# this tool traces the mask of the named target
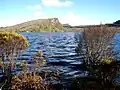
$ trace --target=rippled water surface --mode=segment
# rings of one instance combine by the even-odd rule
[[[75,49],[77,45],[77,41],[76,40],[78,33],[74,32],[56,32],[52,33],[46,32],[22,32],[19,34],[21,34],[27,38],[30,44],[30,45],[19,57],[16,63],[20,63],[23,60],[27,60],[29,65],[30,66],[31,66],[31,62],[34,55],[41,49],[46,60],[47,60],[47,64],[46,67],[51,67],[63,71],[65,75],[77,76],[78,75],[83,75],[83,73],[79,71],[80,66],[81,62],[82,56],[77,56]],[[115,35],[115,37],[117,42],[116,43],[115,50],[120,50],[119,48],[120,44],[119,39],[120,41],[120,33],[119,33]],[[19,71],[19,68],[18,70],[15,71]]]
[[[25,36],[28,40],[30,43],[30,47],[27,48],[24,52],[19,58],[19,60],[27,60],[29,64],[30,61],[31,63],[31,60],[35,53],[39,51],[41,49],[43,52],[43,54],[47,61],[47,63],[46,67],[51,67],[55,69],[61,70],[64,74],[65,75],[69,76],[73,76],[73,74],[76,78],[77,75],[83,75],[83,73],[79,71],[79,65],[81,64],[80,59],[79,55],[78,57],[75,51],[75,47],[77,46],[76,38],[74,37],[76,37],[76,33],[72,32],[59,32],[51,33],[47,33],[29,32],[27,33],[25,32],[21,33],[19,33]],[[78,70],[76,69],[77,67],[78,69]]]
[[[15,60],[16,65],[19,65],[22,60],[26,60],[28,62],[28,66],[30,67],[32,66],[31,63],[35,54],[40,50],[42,50],[43,54],[43,55],[47,61],[47,64],[45,66],[46,68],[50,68],[54,70],[59,70],[64,74],[62,75],[67,77],[65,78],[73,77],[74,74],[75,78],[77,75],[82,75],[84,74],[80,71],[79,70],[79,65],[81,64],[80,57],[76,55],[75,49],[77,45],[76,38],[75,38],[77,34],[73,32],[58,32],[52,33],[44,32],[46,33],[40,32],[22,32],[19,34],[21,34],[27,38],[30,44],[30,45],[24,52],[19,55],[16,61]],[[21,68],[16,68],[13,73],[21,73],[18,71],[21,71]],[[0,70],[0,74],[1,76],[1,72]]]
[[[83,56],[77,56],[77,52],[76,54],[75,49],[77,45],[77,40],[76,42],[77,34],[74,32],[58,32],[52,33],[44,32],[46,33],[40,32],[23,32],[19,34],[21,34],[25,36],[28,40],[30,44],[30,45],[19,57],[16,63],[20,63],[23,60],[27,60],[29,65],[30,66],[31,66],[31,62],[33,58],[34,55],[40,50],[42,50],[43,54],[43,55],[47,61],[47,64],[44,66],[47,68],[51,68],[57,70],[61,70],[62,72],[62,76],[63,76],[65,80],[71,78],[79,76],[83,76],[84,75],[83,71],[80,71],[81,66],[80,68],[82,57]],[[120,33],[116,34],[115,39],[116,37],[118,42],[114,42],[116,43],[115,48],[115,50],[120,50],[119,48],[120,44],[119,39],[120,41]],[[19,68],[15,70],[15,72],[22,71]]]

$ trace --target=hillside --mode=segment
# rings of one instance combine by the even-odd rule
[[[112,24],[115,24],[120,25],[120,20],[117,20],[117,21]]]
[[[86,27],[98,27],[101,25],[86,25],[72,26],[68,24],[61,24],[58,19],[59,18],[51,18],[47,19],[39,19],[26,22],[12,26],[6,27],[0,27],[0,31],[8,31],[23,32],[27,32],[25,31],[32,32],[75,32],[84,31],[82,30]],[[101,24],[109,27],[113,27],[120,28],[120,20],[117,21],[109,24]]]
[[[35,32],[56,32],[63,31],[64,30],[63,25],[59,22],[58,18],[51,18],[47,19],[42,19],[34,20],[26,22],[12,26],[0,28],[0,31],[4,31],[2,30],[9,31],[13,31],[22,32],[26,31]]]

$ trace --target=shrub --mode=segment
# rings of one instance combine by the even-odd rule
[[[29,46],[29,44],[26,38],[23,36],[14,32],[0,32],[0,49],[1,63],[3,70],[6,68],[10,68],[10,72],[12,68],[13,69],[15,65],[14,62],[15,57],[17,57],[17,56],[22,50],[27,49],[25,48]],[[9,60],[9,63],[6,64],[5,61],[8,60]]]
[[[77,46],[76,50],[79,55],[84,55],[83,63],[84,63],[86,69],[89,73],[89,76],[92,76],[99,79],[101,81],[98,83],[101,83],[101,87],[107,86],[108,87],[113,85],[114,81],[114,80],[119,69],[118,64],[116,62],[116,56],[114,51],[113,53],[114,42],[113,44],[113,39],[116,32],[116,30],[105,26],[101,26],[99,27],[93,27],[85,28],[81,35],[81,37],[79,39],[78,48]]]
[[[23,74],[22,74],[18,76],[14,76],[11,81],[12,86],[11,89],[12,90],[53,90],[50,83],[44,82],[44,78],[43,80],[42,77],[36,74],[32,73],[27,73],[25,77]]]
[[[44,60],[43,56],[42,58],[42,53],[41,51],[39,52],[35,55],[36,58],[37,56],[37,58],[33,60],[32,65],[32,72],[29,71],[28,65],[26,60],[23,60],[21,64],[22,70],[23,72],[20,73],[22,74],[16,75],[13,77],[12,76],[11,85],[11,90],[54,90],[52,86],[52,85],[48,79],[48,82],[46,76],[47,74],[44,75],[44,77],[41,75],[40,75],[38,70],[43,66],[44,63],[45,65],[46,60]],[[50,75],[49,77],[51,77]]]

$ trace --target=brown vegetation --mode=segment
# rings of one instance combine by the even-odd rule
[[[114,58],[112,50],[112,44],[113,38],[116,32],[116,30],[115,29],[111,29],[107,27],[103,26],[99,27],[93,27],[85,28],[83,33],[82,34],[81,39],[80,37],[80,42],[78,46],[79,46],[78,49],[80,50],[78,50],[79,52],[77,53],[81,53],[81,50],[84,50],[85,60],[85,61],[88,65],[89,63],[94,64],[100,64],[103,60],[108,59],[113,60]]]
[[[32,73],[27,73],[25,77],[23,74],[18,76],[14,76],[11,81],[12,86],[11,89],[12,90],[55,90],[51,87],[53,86],[49,83],[44,81],[44,79],[39,75]]]
[[[116,32],[117,31],[113,28],[109,28],[105,26],[101,26],[99,27],[93,27],[85,28],[79,40],[79,43],[77,49],[78,54],[83,54],[84,56],[83,64],[85,65],[85,70],[88,71],[89,75],[90,76],[91,76],[99,80],[99,82],[95,83],[100,85],[99,89],[100,88],[106,88],[104,87],[109,88],[114,87],[115,81],[114,83],[114,78],[115,78],[119,69],[119,66],[116,62],[116,58],[115,58],[116,56],[114,51],[113,53],[114,42],[113,44],[113,39]]]

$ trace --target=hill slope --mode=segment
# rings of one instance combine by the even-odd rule
[[[22,32],[26,31],[35,32],[56,32],[63,31],[63,25],[59,22],[58,18],[51,18],[49,19],[42,19],[34,20],[26,22],[12,26],[1,28],[0,27],[0,31],[6,30],[7,31],[13,31]]]

